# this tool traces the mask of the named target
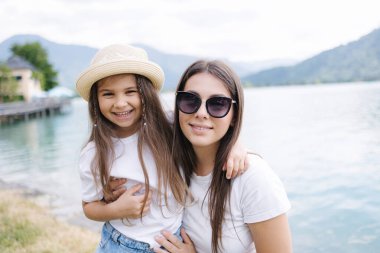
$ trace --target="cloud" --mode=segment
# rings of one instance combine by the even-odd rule
[[[112,1],[94,0],[36,0],[32,1],[14,0],[1,0],[0,5],[0,22],[8,27],[0,31],[0,41],[15,34],[28,33],[38,34],[56,42],[100,47],[116,42],[143,43],[164,51],[169,52],[221,58],[228,58],[232,60],[253,61],[277,58],[291,58],[296,59],[305,58],[322,51],[356,39],[380,26],[380,17],[378,13],[380,2],[371,0],[336,0],[332,1],[326,0],[313,1],[301,0],[268,0],[264,1],[238,0],[233,1],[227,0],[146,0],[132,1],[116,0]]]

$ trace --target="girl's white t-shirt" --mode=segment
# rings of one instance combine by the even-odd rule
[[[169,208],[165,204],[163,196],[158,196],[157,185],[157,169],[152,154],[146,146],[143,150],[143,157],[149,178],[150,188],[153,191],[151,204],[149,213],[141,219],[128,219],[128,221],[119,219],[110,221],[113,227],[126,236],[133,239],[149,243],[153,247],[159,246],[154,239],[164,229],[169,231],[175,233],[181,225],[183,213],[183,208],[178,205],[170,189],[167,190]],[[114,139],[115,154],[116,158],[112,165],[110,176],[117,178],[127,178],[127,182],[125,186],[127,189],[137,184],[145,184],[144,174],[138,156],[138,151],[137,147],[138,135],[135,134],[129,137],[118,139]],[[81,180],[82,192],[82,201],[87,202],[100,201],[103,197],[103,193],[98,176],[94,182],[94,177],[91,171],[91,163],[95,154],[95,147],[92,141],[82,151],[79,163],[79,171]],[[163,198],[159,206],[159,198]],[[138,193],[143,194],[144,188]]]
[[[231,210],[226,205],[225,219],[222,225],[222,252],[231,253],[256,252],[249,228],[247,224],[265,221],[285,213],[290,209],[290,204],[282,183],[278,177],[264,160],[255,155],[249,157],[250,168],[243,174],[232,181],[231,198]],[[191,181],[190,189],[195,200],[190,206],[186,206],[183,221],[183,226],[193,242],[198,253],[207,253],[211,252],[211,237],[212,233],[208,209],[208,205],[209,201],[207,193],[212,175],[200,176],[193,174]]]

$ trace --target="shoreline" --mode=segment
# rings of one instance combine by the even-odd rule
[[[32,253],[49,252],[69,253],[73,252],[84,253],[90,253],[95,251],[100,239],[100,234],[83,227],[69,223],[54,216],[49,208],[36,203],[36,197],[43,196],[40,192],[33,190],[23,188],[16,184],[10,184],[2,182],[0,184],[0,252],[5,253],[21,253],[28,252]]]
[[[70,216],[64,213],[65,210],[61,211],[61,216],[59,213],[59,208],[54,207],[53,203],[55,197],[47,193],[40,190],[31,188],[21,184],[5,182],[4,180],[0,179],[0,192],[13,192],[18,195],[26,201],[32,202],[34,204],[45,210],[51,216],[69,225],[74,226],[93,232],[100,234],[103,223],[90,220],[84,216],[83,212],[73,213]]]

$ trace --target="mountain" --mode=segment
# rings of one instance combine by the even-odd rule
[[[311,58],[305,60],[293,66],[272,68],[249,75],[242,78],[244,81],[254,85],[279,85],[296,84],[319,83],[354,82],[355,81],[367,81],[380,80],[380,28],[364,36],[358,40],[323,52]]]
[[[69,45],[56,43],[48,40],[38,35],[15,35],[0,43],[0,61],[5,61],[11,55],[10,48],[13,44],[21,44],[33,42],[39,42],[47,51],[50,62],[58,72],[58,81],[60,85],[73,89],[75,86],[75,81],[78,76],[89,64],[92,58],[98,49],[80,45]],[[134,45],[145,49],[149,55],[149,59],[159,64],[163,69],[165,73],[165,82],[164,89],[171,90],[175,88],[180,77],[185,68],[200,57],[176,54],[171,54],[163,52],[149,46],[142,44],[134,44]],[[256,62],[249,63],[245,62],[229,62],[239,76],[241,76],[270,67],[276,66],[279,62],[277,59],[276,61]],[[295,62],[290,60],[280,61],[287,64]]]
[[[74,89],[75,79],[79,74],[89,63],[91,59],[97,50],[97,49],[89,47],[76,45],[66,45],[60,44],[47,40],[40,36],[36,35],[16,35],[4,41],[0,45],[0,60],[3,61],[11,55],[10,47],[14,44],[23,44],[33,42],[39,42],[43,48],[47,50],[49,61],[58,72],[58,81],[61,86],[65,86]]]

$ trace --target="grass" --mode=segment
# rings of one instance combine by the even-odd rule
[[[49,214],[48,211],[23,198],[19,191],[11,190],[0,190],[0,253],[7,253],[81,253],[94,252],[101,236],[96,233],[76,226],[73,226],[58,220]]]

